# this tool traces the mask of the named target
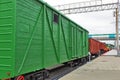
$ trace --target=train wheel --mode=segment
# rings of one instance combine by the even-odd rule
[[[81,60],[80,59],[77,61],[79,67],[80,64],[81,66]]]
[[[25,80],[24,76],[19,76],[14,79],[16,80]]]
[[[43,74],[45,78],[48,78],[50,74],[48,70],[45,70]]]
[[[84,64],[87,63],[87,58],[85,56],[84,60]]]
[[[84,64],[88,61],[87,60],[86,58],[81,58],[81,63]]]

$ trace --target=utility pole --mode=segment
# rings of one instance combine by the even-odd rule
[[[117,48],[117,54],[119,57],[119,34],[118,21],[118,8],[116,8],[116,42],[117,46],[116,44]]]
[[[116,9],[116,37],[117,49],[117,55],[120,56],[119,45],[119,0],[118,1],[118,5]]]

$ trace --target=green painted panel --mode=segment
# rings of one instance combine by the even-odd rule
[[[65,30],[67,26],[65,24],[64,26],[64,21],[66,21],[67,20],[63,17],[62,19],[61,17],[60,24],[61,22],[60,27],[60,62],[64,62],[68,61],[69,56],[68,53],[68,46],[66,40],[67,38],[68,40],[68,36],[66,35],[69,33],[65,32]],[[65,23],[66,23],[67,22],[65,22]],[[66,34],[66,33],[67,33],[67,34]]]
[[[81,57],[80,53],[81,55],[81,47],[80,46],[81,42],[80,38],[81,40],[80,35],[81,34],[79,30],[77,30],[77,40],[76,38],[77,42],[77,57]]]
[[[80,57],[82,57],[83,50],[82,47],[82,41],[83,43],[82,35],[82,31],[79,31],[80,35],[79,38],[80,36]]]
[[[47,12],[45,8],[45,13],[43,14],[47,17],[44,17],[45,24],[44,27],[45,25],[44,30],[44,67],[47,67],[52,66],[58,63],[57,58],[58,60],[57,56],[58,58],[57,54],[58,56],[57,49],[57,39],[56,37],[57,33],[56,35],[57,29],[53,27],[57,27],[58,26],[53,26],[54,23],[53,22],[52,15],[53,17],[52,12],[52,11],[48,9],[47,8]]]
[[[15,20],[15,0],[0,0],[0,79],[2,78],[6,78],[14,76],[14,44],[15,46],[14,41],[14,36],[15,38],[14,34]]]
[[[75,23],[55,10],[45,3],[42,2],[37,0],[0,0],[0,51],[0,79],[4,78],[13,77],[23,74],[31,72],[38,70],[41,70],[45,68],[69,61],[78,58],[83,57],[88,55],[88,31],[79,26]],[[55,18],[55,14],[57,15]],[[10,75],[7,74],[10,73]]]
[[[70,59],[72,59],[72,50],[73,52],[72,47],[73,49],[72,44],[72,25],[70,21],[69,33],[69,49]]]
[[[61,20],[61,38],[60,36],[61,40],[61,46],[60,44],[61,48],[60,50],[62,51],[62,50],[64,51],[60,53],[60,58],[62,59],[59,59],[63,62],[65,62],[69,60],[70,59],[69,48],[69,38],[70,40],[69,35],[69,21],[65,18],[63,17]]]
[[[88,43],[89,45],[88,40],[88,33],[86,31],[86,48],[85,52],[86,50],[86,54],[87,56],[89,51],[88,48]]]
[[[42,34],[43,36],[42,31],[43,21],[42,23],[43,17],[43,8],[42,4],[41,4],[34,0],[17,0],[16,12],[16,14],[17,12],[16,17],[17,15],[16,20],[17,18],[16,23],[16,51],[15,58],[16,56],[15,62],[16,60],[15,65],[15,75],[19,75],[25,73],[34,71],[40,69],[44,68],[43,67],[41,64],[42,64]]]

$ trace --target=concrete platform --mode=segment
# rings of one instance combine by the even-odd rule
[[[107,52],[104,54],[102,55],[117,55],[117,50],[113,49],[115,50],[112,50],[108,52]]]
[[[107,55],[103,55],[90,62],[89,62],[86,64],[80,67],[74,71],[65,76],[58,80],[120,80],[120,57],[116,57],[116,54],[115,52],[117,51],[113,50],[107,53],[105,54]],[[109,55],[113,54],[112,55],[112,56]],[[113,55],[114,53],[115,55]]]

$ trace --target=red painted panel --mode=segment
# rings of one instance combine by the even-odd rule
[[[100,46],[100,42],[94,39],[90,38],[89,41],[89,50],[91,54],[98,54],[100,49],[99,46],[100,48],[99,44]]]
[[[97,54],[98,54],[100,50],[104,51],[105,52],[109,51],[109,50],[106,45],[106,44],[91,38],[89,38],[89,50],[92,55]]]

